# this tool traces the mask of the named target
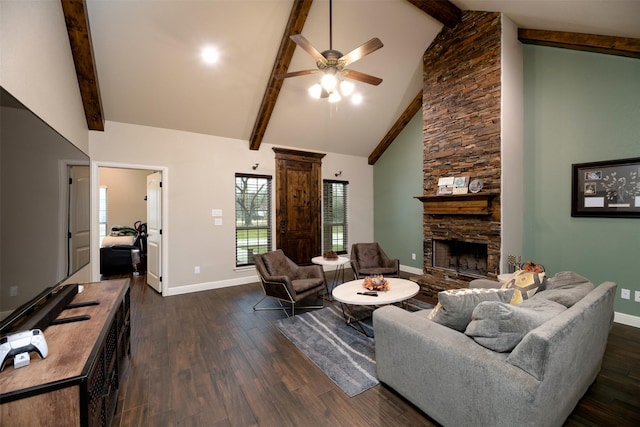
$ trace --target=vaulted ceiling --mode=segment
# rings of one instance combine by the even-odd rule
[[[62,0],[73,52],[90,129],[100,130],[105,120],[181,130],[230,138],[228,143],[247,143],[251,149],[259,149],[262,143],[315,151],[332,152],[365,157],[373,164],[419,107],[422,84],[422,55],[444,24],[454,25],[458,10],[477,10],[502,12],[521,28],[546,31],[528,33],[525,41],[556,46],[571,41],[584,50],[580,38],[566,32],[606,36],[600,39],[589,36],[590,51],[598,42],[606,52],[621,46],[632,53],[622,55],[638,58],[640,49],[640,0],[455,0],[451,2],[424,0],[333,0],[332,37],[333,48],[346,53],[377,36],[385,46],[353,64],[348,68],[383,78],[379,87],[355,81],[357,91],[363,95],[363,103],[356,106],[345,100],[335,104],[310,98],[306,89],[319,80],[318,74],[277,80],[274,74],[315,68],[315,60],[288,38],[290,34],[302,33],[320,52],[329,48],[329,2],[325,0],[101,0],[70,1]],[[221,54],[218,63],[209,66],[200,59],[200,50],[205,46],[216,47]]]

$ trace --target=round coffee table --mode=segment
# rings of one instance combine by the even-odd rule
[[[390,289],[387,291],[381,291],[377,292],[377,296],[358,294],[368,291],[363,287],[364,279],[360,279],[346,282],[334,288],[332,294],[333,298],[341,304],[346,323],[361,332],[367,335],[359,322],[365,318],[361,316],[357,317],[355,311],[350,306],[379,306],[402,302],[407,300],[418,294],[420,287],[417,283],[409,280],[398,278],[386,278],[389,284]],[[358,327],[353,326],[355,322]]]

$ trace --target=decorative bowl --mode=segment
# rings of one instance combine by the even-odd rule
[[[363,283],[363,287],[371,291],[386,291],[390,289],[390,286],[387,280],[381,275],[376,275],[372,276],[366,276]]]
[[[337,260],[339,257],[337,253],[333,251],[327,251],[322,254],[323,258],[329,260]]]

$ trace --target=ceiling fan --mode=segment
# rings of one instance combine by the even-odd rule
[[[365,43],[344,55],[339,51],[332,48],[332,1],[329,0],[329,49],[320,53],[302,34],[294,34],[289,37],[293,41],[315,59],[317,68],[285,73],[276,75],[275,78],[281,79],[317,73],[324,73],[321,84],[313,85],[308,91],[316,98],[324,98],[329,97],[329,101],[341,99],[338,90],[347,97],[353,90],[353,84],[340,78],[350,79],[377,86],[383,81],[379,78],[365,73],[345,68],[349,65],[384,46],[378,38],[373,38]]]

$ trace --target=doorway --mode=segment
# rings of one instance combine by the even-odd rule
[[[160,192],[166,191],[167,185],[166,179],[167,169],[163,167],[94,162],[92,170],[92,227],[94,239],[92,246],[92,275],[95,281],[100,279],[100,257],[99,253],[102,241],[102,235],[107,234],[114,225],[119,226],[133,227],[137,222],[148,223],[147,202],[147,177],[155,173],[164,181]],[[153,287],[157,291],[163,294],[164,288],[161,283],[167,276],[166,251],[159,251],[159,245],[165,246],[168,239],[168,230],[164,227],[167,208],[166,198],[154,217],[162,232],[161,243],[158,239],[154,243],[154,254],[159,258],[153,262],[158,270],[154,271],[154,276],[158,279]],[[100,212],[101,203],[100,197],[106,195],[106,212]],[[147,273],[149,261],[147,258]]]

